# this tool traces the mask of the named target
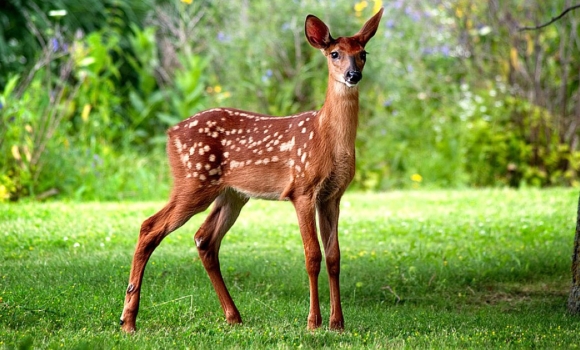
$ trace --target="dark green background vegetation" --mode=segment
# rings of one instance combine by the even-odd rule
[[[521,186],[578,185],[580,106],[579,73],[580,69],[579,10],[543,30],[519,32],[517,27],[544,22],[560,13],[570,1],[479,0],[345,1],[263,1],[195,0],[191,1],[77,0],[40,1],[6,0],[0,6],[0,201],[32,196],[44,198],[53,195],[78,199],[137,199],[164,198],[170,185],[164,152],[165,130],[176,122],[210,106],[231,106],[280,116],[320,107],[324,99],[327,72],[322,54],[307,45],[303,32],[303,20],[311,12],[328,23],[334,36],[353,35],[381,4],[386,10],[377,35],[367,48],[370,53],[361,88],[361,117],[358,141],[357,175],[353,186],[360,189],[383,189],[420,187]]]

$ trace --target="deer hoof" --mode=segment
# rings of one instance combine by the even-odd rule
[[[343,321],[330,321],[329,325],[329,329],[335,331],[343,331],[344,329],[344,325]]]

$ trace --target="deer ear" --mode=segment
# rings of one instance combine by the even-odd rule
[[[375,34],[383,14],[384,8],[381,8],[378,12],[365,23],[359,32],[355,35],[358,39],[361,45],[365,46],[366,44]]]
[[[332,43],[333,39],[331,36],[328,28],[323,21],[313,15],[308,15],[305,22],[305,34],[308,41],[312,46],[318,49],[325,49]]]

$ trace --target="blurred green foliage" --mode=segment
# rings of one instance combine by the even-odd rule
[[[76,199],[144,199],[165,197],[170,184],[164,152],[165,131],[169,126],[207,107],[228,106],[281,116],[319,108],[324,101],[327,73],[323,56],[307,44],[303,33],[304,17],[310,12],[325,20],[334,36],[352,35],[382,5],[386,10],[377,35],[368,45],[369,58],[361,88],[361,106],[354,188],[375,190],[429,187],[578,185],[580,108],[579,86],[580,56],[578,13],[572,12],[557,22],[539,31],[518,31],[518,26],[531,25],[559,14],[568,2],[562,0],[546,2],[517,0],[481,2],[473,0],[316,1],[312,0],[280,1],[170,0],[42,1],[9,0],[0,6],[0,201],[30,196],[44,199],[55,194]]]

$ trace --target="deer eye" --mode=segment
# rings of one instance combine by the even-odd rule
[[[360,54],[360,58],[364,61],[366,61],[367,52],[366,51],[362,51]]]
[[[338,59],[339,57],[339,53],[336,51],[332,51],[330,55],[332,59]]]

